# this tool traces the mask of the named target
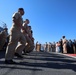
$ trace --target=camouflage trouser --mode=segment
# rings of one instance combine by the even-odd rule
[[[6,38],[2,38],[0,41],[0,49],[1,51],[6,41]]]

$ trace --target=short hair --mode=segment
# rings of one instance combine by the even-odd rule
[[[26,21],[29,21],[29,19],[26,19]]]
[[[22,10],[23,11],[25,10],[22,8],[18,8],[18,11]]]
[[[65,38],[65,36],[63,36],[61,37]]]

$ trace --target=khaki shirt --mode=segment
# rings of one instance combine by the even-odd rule
[[[14,19],[19,19],[19,23],[22,25],[23,24],[23,20],[21,15],[17,12],[15,12],[12,17],[13,19],[16,18]],[[19,26],[18,28],[18,24],[17,26],[13,21],[13,25],[12,28],[16,28],[20,30],[21,30]]]
[[[64,37],[63,41],[63,45],[66,44],[66,39]]]
[[[21,31],[23,34],[28,36],[28,32],[27,34],[28,30],[28,25],[24,23],[22,24],[24,25],[22,25],[24,29],[21,30]],[[27,31],[27,32],[26,33],[26,31]]]

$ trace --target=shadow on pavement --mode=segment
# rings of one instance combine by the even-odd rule
[[[26,61],[28,62],[23,61],[25,62],[21,62],[17,64],[14,64],[14,66],[9,66],[4,64],[5,65],[0,65],[0,69],[1,68],[5,68],[18,69],[31,70],[37,71],[41,71],[43,69],[36,69],[39,68],[47,68],[52,69],[50,68],[57,69],[70,69],[74,71],[75,73],[76,71],[76,60],[64,59],[64,57],[58,56],[60,55],[46,53],[41,52],[39,53],[34,52],[34,53],[29,54],[28,56],[30,56],[30,58],[27,58],[26,56],[25,60],[28,59],[33,60],[34,58],[35,62],[31,62],[33,63]],[[0,64],[1,64],[5,63],[2,61],[0,61]],[[35,68],[30,68],[30,67],[34,67]],[[44,63],[45,60],[47,62]],[[43,61],[43,62],[39,62],[42,61]],[[32,57],[33,56],[35,57]],[[44,57],[44,58],[43,59],[43,57]],[[50,57],[50,58],[49,59],[49,57]],[[26,68],[27,67],[29,68]]]

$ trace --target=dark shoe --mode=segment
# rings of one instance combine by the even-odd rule
[[[32,50],[29,50],[25,53],[29,53],[33,51]]]
[[[15,64],[17,63],[12,60],[5,60],[5,64]]]
[[[19,58],[23,58],[23,56],[22,56],[17,53],[15,53],[15,57],[16,56]]]

